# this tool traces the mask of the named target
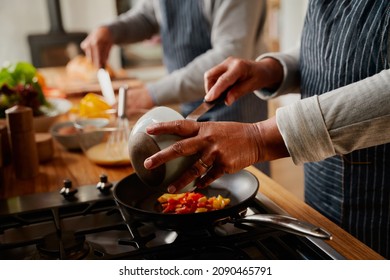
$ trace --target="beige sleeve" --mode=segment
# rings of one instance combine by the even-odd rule
[[[276,111],[277,124],[294,163],[299,164],[311,161],[318,161],[337,154],[345,154],[356,150],[390,142],[390,70],[385,70],[373,76],[360,81],[318,96],[315,96],[298,101],[293,104],[280,108]]]

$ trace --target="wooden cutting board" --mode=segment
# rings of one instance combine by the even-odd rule
[[[90,92],[101,93],[100,85],[97,80],[89,81],[68,76],[65,70],[65,67],[52,67],[48,68],[40,68],[39,71],[44,77],[48,88],[56,89],[66,96],[83,95]],[[143,85],[141,81],[137,79],[132,77],[128,77],[126,71],[125,70],[121,71],[116,71],[117,75],[112,81],[114,91],[118,91],[121,86],[126,85],[130,88],[139,87]]]

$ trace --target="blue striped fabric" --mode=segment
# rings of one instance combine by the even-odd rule
[[[303,97],[319,94],[338,88],[371,76],[389,67],[388,54],[388,44],[390,28],[390,1],[360,0],[311,0],[309,5],[302,36],[301,49],[301,89]],[[359,150],[347,155],[333,157],[320,162],[305,164],[305,201],[385,257],[390,258],[390,144],[366,149]]]
[[[212,48],[210,39],[211,33],[211,29],[203,15],[202,10],[203,1],[169,0],[161,0],[162,23],[160,32],[161,34],[164,57],[164,63],[167,68],[168,73],[186,66],[189,63],[195,58]]]

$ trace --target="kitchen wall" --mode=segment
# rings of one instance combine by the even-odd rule
[[[19,61],[17,60],[31,61],[29,49],[27,41],[27,35],[34,33],[46,33],[49,29],[49,18],[47,14],[46,0],[0,0],[0,32],[1,36],[0,53],[0,65],[5,61]],[[65,30],[69,32],[78,31],[88,32],[103,22],[110,21],[116,17],[116,0],[62,0],[61,3],[63,23]],[[276,2],[280,7],[277,13],[274,24],[273,31],[279,38],[279,45],[281,50],[287,49],[297,43],[299,37],[307,2],[307,0],[267,0],[270,2]],[[115,66],[119,65],[119,51],[116,47],[110,57],[110,62]]]
[[[281,0],[280,3],[281,4],[280,15],[281,26],[280,31],[280,49],[285,50],[289,49],[293,47],[299,43],[301,31],[303,24],[306,11],[307,5],[308,0]]]
[[[1,36],[0,51],[0,64],[9,61],[13,62],[22,60],[31,62],[30,53],[26,35],[34,33],[47,33],[49,29],[49,18],[47,12],[46,0],[0,0],[0,32]],[[74,32],[79,31],[86,32],[90,31],[101,23],[114,19],[116,16],[116,7],[115,0],[62,0],[61,4],[64,29],[69,32]],[[111,65],[116,66],[120,64],[119,51],[116,47],[111,54],[110,59]]]

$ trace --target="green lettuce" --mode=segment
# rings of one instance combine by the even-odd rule
[[[6,65],[0,69],[0,117],[5,118],[5,110],[13,106],[18,104],[31,107],[35,116],[43,114],[41,107],[50,107],[50,104],[47,102],[37,78],[37,69],[31,64],[27,62],[19,62]]]

